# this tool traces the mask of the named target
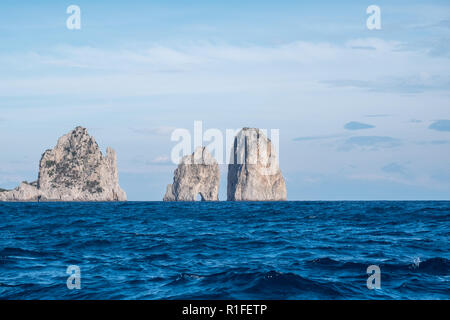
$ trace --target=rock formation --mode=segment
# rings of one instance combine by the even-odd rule
[[[38,201],[40,193],[36,186],[36,182],[30,183],[26,182],[22,182],[18,187],[12,190],[3,190],[5,189],[0,190],[0,201]]]
[[[218,164],[205,147],[198,147],[193,154],[184,156],[174,173],[173,184],[169,184],[167,187],[166,193],[163,199],[165,201],[195,201],[198,194],[200,194],[202,201],[218,201],[218,194],[220,177],[220,173]]]
[[[94,138],[90,136],[85,128],[78,127],[60,138],[54,149],[45,151],[40,160],[38,181],[30,184],[24,183],[14,190],[0,192],[0,201],[34,201],[38,200],[45,201],[126,201],[126,194],[120,187],[118,183],[118,174],[116,164],[116,154],[111,148],[107,148],[106,156],[103,156]]]
[[[230,201],[282,201],[286,200],[286,188],[285,181],[281,173],[276,155],[272,147],[272,142],[264,134],[260,129],[252,128],[243,128],[235,138],[230,161],[228,168],[228,175],[227,198]]]

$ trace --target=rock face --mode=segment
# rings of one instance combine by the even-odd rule
[[[220,173],[218,164],[205,147],[198,147],[192,155],[184,156],[174,173],[173,184],[169,184],[167,187],[166,193],[163,199],[165,201],[195,201],[199,193],[202,201],[218,201],[218,194],[220,177]]]
[[[55,148],[44,152],[40,161],[38,182],[30,184],[23,183],[17,188],[11,191],[0,192],[0,201],[33,201],[37,200],[46,201],[126,201],[126,194],[120,187],[118,183],[118,174],[116,164],[116,154],[111,148],[107,149],[106,156],[103,156],[94,138],[90,136],[85,128],[78,127],[60,138]]]
[[[30,184],[26,182],[22,182],[18,187],[12,190],[4,190],[0,191],[0,201],[37,201],[39,197],[40,193],[36,186],[36,182]]]
[[[287,194],[285,182],[280,170],[276,154],[273,150],[271,141],[264,134],[260,129],[252,128],[243,128],[235,138],[230,161],[228,168],[228,176],[227,197],[228,201],[282,201],[286,200]]]

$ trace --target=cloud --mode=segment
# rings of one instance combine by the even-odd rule
[[[428,127],[428,128],[432,130],[450,132],[450,120],[438,120],[434,122]]]
[[[368,115],[365,115],[365,117],[375,118],[382,117],[389,117],[392,115],[388,114],[372,114]]]
[[[446,185],[448,185],[448,183],[450,180],[450,172],[448,169],[437,172],[436,172],[431,175],[431,178]]]
[[[412,27],[417,30],[437,28],[450,28],[450,19],[444,19],[437,22],[434,22],[422,24],[413,25]]]
[[[450,42],[450,37],[448,37],[442,39],[438,41],[435,41],[429,45],[428,53],[432,56],[439,57],[441,56],[444,57],[450,57],[450,45],[449,40]]]
[[[175,127],[167,126],[159,126],[161,127],[147,128],[130,128],[133,132],[146,135],[165,136],[167,136],[171,134],[176,128]]]
[[[417,144],[422,145],[443,145],[450,144],[450,140],[434,140],[430,141],[423,141],[417,142]]]
[[[320,140],[324,140],[328,139],[337,138],[343,136],[340,134],[335,134],[333,135],[326,135],[310,136],[298,137],[293,139],[293,141],[307,141]]]
[[[450,88],[450,66],[444,57],[431,57],[421,49],[401,49],[403,44],[397,41],[389,41],[373,38],[351,40],[345,43],[294,41],[276,45],[238,44],[197,42],[174,44],[152,44],[115,48],[107,48],[83,46],[61,46],[42,49],[31,52],[0,53],[0,68],[2,72],[0,83],[0,96],[39,96],[64,94],[95,95],[114,97],[145,96],[164,94],[220,93],[279,90],[293,90],[313,88],[325,89],[329,87],[357,88],[376,92],[415,93],[431,90],[445,90]]]
[[[446,76],[431,76],[424,74],[417,75],[406,75],[401,77],[395,76],[389,76],[380,78],[373,80],[362,80],[348,79],[326,80],[320,82],[331,87],[346,88],[356,88],[363,89],[374,92],[386,92],[407,93],[411,94],[420,93],[427,91],[442,90],[446,90],[450,89],[450,77]]]
[[[162,156],[158,156],[151,160],[147,162],[147,164],[156,165],[173,165],[172,161],[170,160],[169,156],[165,155],[160,155]]]
[[[354,180],[361,180],[367,182],[389,182],[410,186],[422,186],[424,185],[420,181],[416,181],[413,179],[405,177],[401,175],[397,176],[391,175],[393,174],[387,174],[364,173],[360,174],[353,174],[348,176],[349,179]]]
[[[406,175],[406,168],[402,165],[398,163],[393,162],[393,163],[388,164],[381,168],[382,171],[388,173],[394,173],[404,175]]]
[[[356,136],[346,139],[341,147],[337,150],[348,151],[353,149],[370,150],[376,150],[386,148],[391,148],[400,146],[402,144],[400,140],[391,137],[385,136]]]
[[[134,157],[133,157],[131,161],[133,164],[133,169],[146,168],[150,166],[162,166],[173,165],[172,161],[170,160],[169,156],[165,155],[160,155],[150,159],[143,155],[138,155]]]
[[[349,48],[356,50],[376,50],[376,48],[372,46],[352,46]]]
[[[49,51],[42,53],[38,52],[28,53],[27,58],[42,65],[67,68],[87,69],[96,70],[136,70],[140,64],[142,70],[165,71],[182,71],[187,69],[191,66],[200,63],[199,57],[177,49],[158,45],[154,45],[149,47],[135,50],[130,49],[106,50],[99,48],[87,46],[58,46]]]
[[[40,66],[100,70],[112,70],[121,71],[125,69],[140,71],[188,71],[196,68],[217,65],[224,62],[243,63],[257,63],[290,62],[310,63],[324,61],[331,61],[347,49],[327,43],[312,43],[299,41],[273,46],[252,45],[240,46],[224,44],[198,43],[177,46],[151,45],[147,47],[128,49],[109,50],[90,46],[60,46],[52,48],[44,52],[38,52],[26,53],[21,56],[2,56],[2,64],[13,64],[17,65],[26,62],[26,68]]]
[[[349,123],[345,124],[344,128],[348,130],[360,130],[373,128],[376,127],[372,125],[359,122],[351,121],[353,122],[347,122]]]
[[[436,26],[445,28],[449,28],[450,30],[450,19],[446,19],[448,20],[443,20],[436,24]]]

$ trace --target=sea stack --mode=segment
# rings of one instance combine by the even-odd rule
[[[44,152],[40,160],[38,180],[31,184],[23,183],[14,190],[0,192],[0,201],[120,201],[126,201],[126,193],[119,187],[116,160],[116,155],[113,149],[107,147],[106,156],[102,154],[94,138],[90,136],[85,128],[77,127],[59,139],[55,148]]]
[[[228,174],[227,201],[282,201],[286,200],[287,194],[285,181],[280,170],[276,154],[272,146],[272,142],[264,134],[260,129],[254,128],[243,128],[236,136],[234,142],[230,162],[228,166]]]
[[[220,176],[219,166],[217,162],[205,147],[197,147],[193,154],[184,156],[174,173],[173,184],[169,184],[167,187],[166,193],[163,199],[165,201],[195,201],[197,196],[200,195],[202,201],[218,201],[218,195]]]

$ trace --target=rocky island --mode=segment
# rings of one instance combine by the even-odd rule
[[[218,195],[220,176],[219,166],[217,162],[205,147],[197,147],[193,154],[184,156],[174,173],[173,184],[168,185],[163,201],[195,201],[197,196],[200,195],[202,201],[218,201]]]
[[[273,149],[271,140],[267,138],[261,130],[256,128],[243,128],[235,137],[231,158],[228,167],[227,196],[227,201],[282,201],[286,200],[287,194],[285,181],[280,170],[276,154]]]
[[[55,148],[44,152],[40,160],[38,180],[32,183],[23,182],[13,190],[0,190],[0,201],[122,201],[126,201],[126,194],[120,187],[118,181],[118,173],[116,163],[116,155],[113,149],[107,147],[106,156],[104,156],[94,138],[89,135],[86,128],[78,127],[59,139]]]

